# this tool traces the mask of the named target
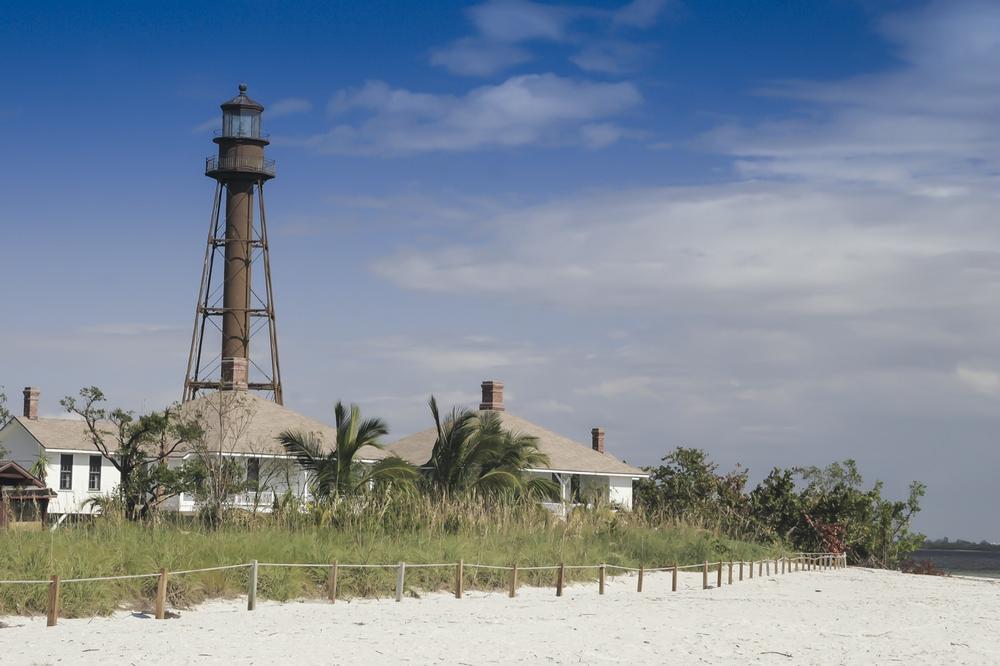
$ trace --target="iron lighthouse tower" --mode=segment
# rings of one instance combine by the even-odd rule
[[[270,143],[261,131],[262,105],[247,96],[247,86],[240,83],[238,96],[222,104],[222,129],[213,140],[218,146],[218,153],[205,159],[205,175],[217,181],[185,381],[183,400],[187,402],[207,390],[240,391],[252,390],[267,393],[277,404],[283,404],[263,192],[263,184],[275,176],[274,162],[264,157],[264,148]],[[251,343],[264,336],[265,330],[268,340],[267,352],[251,355]],[[212,340],[219,340],[218,355],[211,352]],[[223,199],[225,214],[222,222]]]

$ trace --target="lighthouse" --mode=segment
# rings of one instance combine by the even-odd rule
[[[262,130],[263,105],[248,97],[246,84],[240,84],[238,96],[221,104],[222,126],[213,139],[218,152],[205,159],[205,175],[215,180],[216,186],[184,385],[183,402],[193,400],[202,392],[211,390],[260,392],[282,405],[282,393],[263,190],[265,183],[275,177],[275,163],[265,157],[265,147],[270,143]]]

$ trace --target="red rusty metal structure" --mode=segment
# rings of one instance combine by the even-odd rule
[[[275,176],[274,161],[264,158],[264,147],[270,143],[260,129],[263,106],[246,95],[247,86],[240,83],[238,96],[222,104],[223,118],[222,129],[213,140],[218,146],[218,154],[206,158],[205,175],[217,181],[182,400],[188,402],[207,390],[243,391],[250,390],[264,392],[278,404],[283,404],[263,189],[264,183]],[[251,343],[266,331],[268,354],[251,355]],[[219,353],[212,356],[205,339],[213,340],[217,334],[222,338]],[[225,198],[225,222],[220,221],[224,194]],[[255,197],[259,216],[254,212]]]

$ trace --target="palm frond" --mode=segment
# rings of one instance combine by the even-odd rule
[[[408,462],[397,456],[389,456],[369,466],[365,470],[355,487],[358,491],[370,483],[378,483],[387,482],[399,486],[414,488],[420,477],[420,470]]]

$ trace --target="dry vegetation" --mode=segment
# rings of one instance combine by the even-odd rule
[[[640,514],[616,513],[604,508],[577,511],[565,522],[531,502],[465,499],[441,500],[418,494],[390,498],[373,494],[306,510],[293,505],[267,516],[233,512],[219,529],[208,530],[195,522],[165,515],[151,525],[104,517],[93,523],[62,527],[55,532],[10,532],[0,542],[0,579],[43,579],[56,573],[65,578],[156,572],[161,566],[173,571],[252,561],[284,563],[393,563],[465,562],[499,565],[608,564],[649,567],[716,559],[758,558],[776,549],[733,540],[711,531],[678,524],[656,524]],[[63,584],[61,613],[68,617],[108,613],[120,607],[149,608],[155,591],[156,578],[108,582]],[[245,592],[247,569],[171,577],[168,602],[175,607],[188,606],[208,598],[234,596]],[[261,567],[258,596],[278,600],[325,595],[326,569]],[[390,596],[394,588],[394,570],[343,570],[340,582],[341,596]],[[42,613],[46,606],[46,586],[0,586],[0,615]],[[412,594],[451,586],[454,574],[450,568],[408,570],[407,587]],[[507,572],[468,569],[466,588],[500,588],[507,584]],[[522,585],[551,585],[552,572],[524,572]],[[571,578],[592,577],[594,572],[569,570]]]

